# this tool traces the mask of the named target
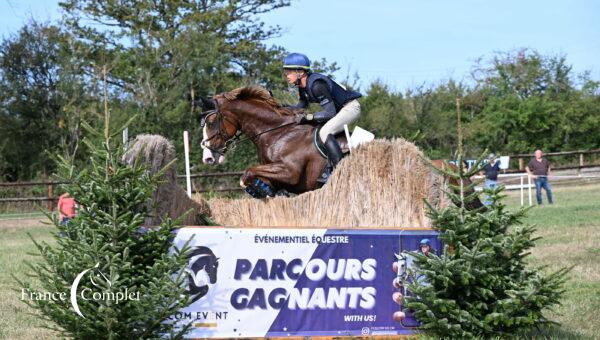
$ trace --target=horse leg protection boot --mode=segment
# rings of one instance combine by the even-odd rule
[[[246,192],[255,198],[260,199],[268,197],[274,197],[275,193],[272,187],[258,178],[256,178],[255,181],[246,187]]]
[[[330,165],[334,168],[335,168],[341,159],[342,159],[343,155],[342,151],[337,141],[333,135],[329,134],[325,142],[325,146]]]

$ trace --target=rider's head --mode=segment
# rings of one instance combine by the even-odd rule
[[[420,249],[422,253],[427,254],[430,252],[431,248],[431,243],[429,239],[425,238],[420,241]]]
[[[287,82],[292,85],[304,85],[303,81],[307,76],[310,69],[310,61],[306,55],[299,53],[292,53],[284,58],[283,65],[284,73],[286,77]]]

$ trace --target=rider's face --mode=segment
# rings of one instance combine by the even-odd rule
[[[298,83],[304,73],[305,72],[300,70],[284,69],[284,73],[287,81],[290,85],[294,85]]]
[[[421,252],[425,254],[428,254],[430,251],[430,246],[426,245],[421,245],[420,248],[421,248]]]

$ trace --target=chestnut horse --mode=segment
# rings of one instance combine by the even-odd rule
[[[260,164],[246,169],[239,183],[244,187],[255,184],[257,178],[272,188],[298,194],[313,190],[319,187],[318,179],[326,165],[327,161],[314,146],[315,126],[306,124],[298,124],[301,110],[296,111],[281,106],[266,89],[258,87],[243,87],[230,92],[217,95],[211,100],[202,100],[203,147],[211,151],[215,160],[221,157],[232,144],[238,142],[242,134],[256,145]]]
[[[224,154],[231,145],[240,141],[240,136],[245,135],[247,139],[254,143],[258,152],[259,164],[246,169],[240,180],[241,187],[254,186],[257,179],[272,188],[298,194],[316,189],[321,185],[317,181],[327,163],[327,159],[319,153],[314,144],[317,126],[305,124],[298,124],[302,109],[294,110],[283,107],[275,100],[267,90],[259,87],[243,87],[230,92],[217,95],[211,100],[201,100],[203,113],[202,117],[204,158],[205,163],[212,163],[217,159],[222,162]],[[431,164],[441,169],[445,168],[447,163],[435,159]],[[347,149],[346,139],[344,135],[338,139],[343,149]],[[481,202],[474,202],[472,208],[481,207]],[[447,165],[454,168],[452,164]]]

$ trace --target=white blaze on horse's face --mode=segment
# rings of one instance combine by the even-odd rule
[[[207,141],[208,137],[206,126],[204,126],[203,129],[203,141],[201,144],[201,146],[203,150],[203,159],[202,159],[204,164],[211,164],[209,165],[215,164],[216,160],[218,165],[223,163],[225,159],[224,155],[214,152],[213,152],[206,147],[206,146],[210,146],[210,141]]]

